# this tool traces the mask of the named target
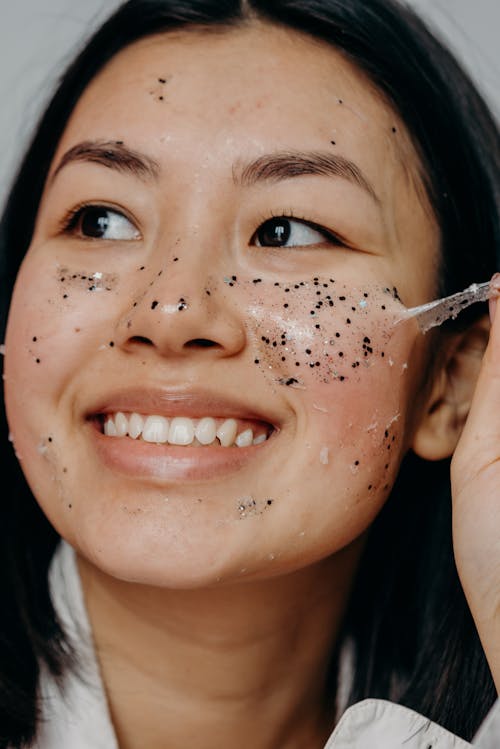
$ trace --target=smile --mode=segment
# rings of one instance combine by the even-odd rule
[[[184,416],[177,416],[171,419],[161,415],[142,415],[136,412],[127,413],[121,412],[103,414],[100,418],[102,432],[106,437],[121,438],[129,438],[149,443],[196,447],[247,447],[256,446],[265,442],[273,431],[273,426],[258,421],[230,418],[215,418],[208,416],[196,419]]]

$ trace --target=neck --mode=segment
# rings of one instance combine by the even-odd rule
[[[328,559],[294,573],[262,581],[203,590],[167,590],[124,582],[106,575],[81,557],[77,560],[112,719],[121,749],[197,747],[281,748],[322,747],[333,726],[333,697],[325,695],[329,658],[335,645],[361,546],[357,542]]]

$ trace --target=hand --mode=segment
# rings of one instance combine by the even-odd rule
[[[458,573],[497,687],[500,692],[500,304],[493,298],[490,303],[491,332],[467,421],[453,457],[451,473],[453,504],[453,542]],[[500,275],[491,280],[500,293]]]

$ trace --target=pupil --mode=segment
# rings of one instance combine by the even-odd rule
[[[81,226],[81,230],[83,235],[94,238],[102,238],[104,235],[109,225],[109,216],[107,210],[102,208],[88,208],[82,217]]]
[[[263,224],[258,233],[258,237],[259,243],[263,246],[281,246],[287,243],[290,236],[290,224],[289,220],[282,218],[275,218],[267,221]]]

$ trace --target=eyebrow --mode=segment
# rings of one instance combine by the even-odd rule
[[[139,179],[157,179],[160,172],[160,165],[150,157],[129,148],[121,141],[92,141],[88,140],[77,144],[69,149],[62,157],[51,178],[52,182],[62,169],[69,164],[76,162],[85,162],[96,163],[123,173],[129,174]]]
[[[308,152],[296,151],[283,151],[268,155],[264,155],[251,162],[233,170],[233,178],[236,184],[251,186],[259,182],[274,182],[306,175],[316,175],[343,178],[360,187],[368,193],[375,202],[379,204],[380,200],[370,182],[357,165],[345,157],[324,151],[312,151]]]
[[[323,151],[281,151],[261,156],[250,162],[233,167],[233,183],[248,187],[261,182],[274,182],[309,175],[316,175],[343,178],[360,187],[379,205],[380,200],[368,179],[354,162],[342,156]],[[96,163],[141,179],[158,179],[161,170],[160,165],[152,158],[128,147],[121,141],[92,141],[88,140],[77,144],[69,149],[62,157],[51,178],[52,182],[62,169],[69,164],[76,162],[85,162]]]

